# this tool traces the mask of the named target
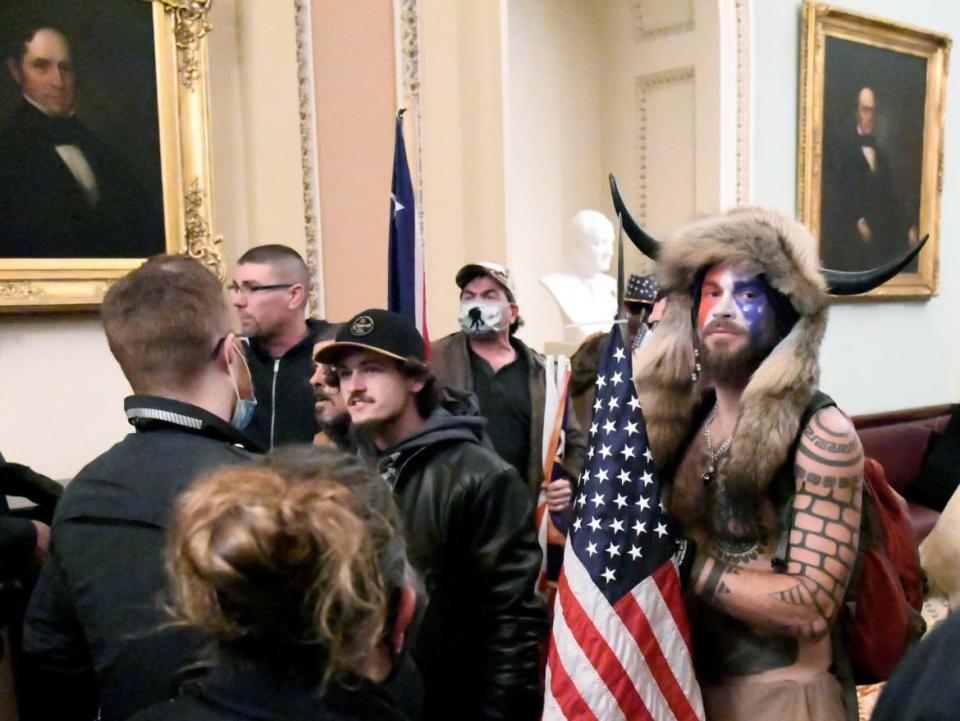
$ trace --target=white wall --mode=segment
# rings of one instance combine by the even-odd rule
[[[822,389],[833,396],[848,413],[854,414],[953,402],[960,396],[960,250],[956,244],[960,227],[957,155],[950,152],[960,144],[960,127],[957,120],[960,91],[953,82],[947,90],[947,100],[940,259],[941,294],[925,302],[834,304],[821,357]],[[754,137],[752,142],[754,203],[776,208],[791,215],[796,214],[797,138],[801,2],[797,0],[755,0],[752,4]],[[945,33],[960,39],[960,5],[934,0],[842,0],[834,5]]]

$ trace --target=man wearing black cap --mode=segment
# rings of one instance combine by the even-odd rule
[[[372,309],[360,313],[343,326],[333,342],[316,351],[315,361],[335,365],[342,395],[361,443],[361,454],[375,461],[383,477],[392,485],[407,534],[409,560],[422,577],[429,598],[414,649],[426,690],[424,719],[537,719],[542,698],[538,675],[538,645],[546,634],[545,611],[534,590],[542,557],[532,528],[533,500],[515,470],[481,442],[485,421],[477,416],[454,415],[440,406],[437,381],[424,362],[424,343],[416,328],[401,316],[384,310]]]
[[[610,332],[603,333],[599,332],[588,337],[578,348],[571,358],[570,394],[575,414],[581,427],[589,427],[592,421],[596,392],[597,371],[599,360],[604,354]],[[654,307],[666,302],[655,274],[645,276],[630,274],[624,294],[624,309],[627,315],[625,340],[635,352],[650,334]]]
[[[544,412],[546,393],[546,375],[543,357],[524,344],[515,334],[520,324],[515,289],[509,271],[496,263],[480,262],[466,265],[456,274],[456,283],[460,290],[460,331],[432,343],[431,367],[442,384],[476,393],[481,411],[489,420],[488,433],[497,452],[514,467],[528,483],[532,498],[536,498],[544,481],[543,451]],[[582,468],[585,451],[585,438],[569,405],[565,444],[564,469],[568,477],[553,481],[547,487],[547,502],[551,511],[562,512],[569,508],[572,495],[570,479],[577,478]]]

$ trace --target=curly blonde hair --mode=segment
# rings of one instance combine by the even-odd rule
[[[319,676],[322,683],[354,673],[385,637],[390,615],[391,598],[403,584],[404,546],[390,489],[379,476],[349,456],[329,449],[308,449],[269,456],[261,465],[218,468],[203,477],[178,499],[167,547],[167,571],[172,581],[173,611],[181,621],[205,630],[217,644],[250,649],[259,657],[274,656],[286,664],[294,663]]]

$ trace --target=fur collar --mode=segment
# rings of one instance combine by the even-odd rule
[[[816,242],[804,226],[773,211],[751,207],[689,224],[661,247],[659,273],[671,296],[662,322],[635,358],[635,378],[647,425],[652,452],[660,469],[678,463],[681,446],[692,430],[693,415],[704,389],[692,379],[695,364],[691,290],[697,271],[714,264],[750,261],[760,266],[769,283],[787,297],[800,316],[798,321],[755,371],[743,393],[730,453],[718,465],[716,487],[735,503],[737,497],[752,497],[765,490],[777,469],[783,464],[798,432],[799,420],[817,389],[819,378],[818,352],[827,323],[826,285],[820,272]]]

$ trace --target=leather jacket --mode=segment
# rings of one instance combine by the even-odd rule
[[[520,353],[525,355],[530,374],[529,387],[531,402],[530,451],[526,472],[526,480],[535,500],[538,496],[544,477],[542,453],[544,426],[544,411],[546,392],[546,376],[543,356],[530,348],[514,336],[511,341]],[[469,340],[463,332],[456,332],[432,343],[430,365],[434,373],[444,386],[470,392],[474,390],[470,359]],[[587,440],[568,397],[568,414],[563,468],[575,488],[584,465]]]
[[[476,416],[454,415],[444,408],[437,408],[421,428],[378,457],[378,469],[393,486],[407,536],[409,560],[422,577],[428,599],[413,651],[424,677],[426,719],[538,719],[542,701],[538,670],[539,646],[547,632],[545,609],[535,590],[542,557],[534,532],[532,499],[517,471],[482,442],[486,420]]]

